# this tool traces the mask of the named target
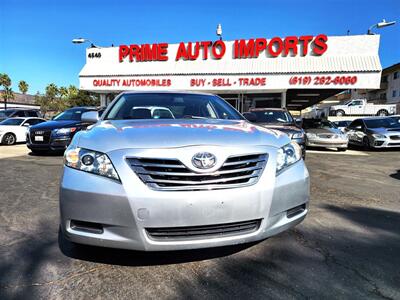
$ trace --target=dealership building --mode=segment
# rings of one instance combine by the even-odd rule
[[[221,96],[242,112],[252,107],[286,107],[291,110],[302,110],[344,90],[353,89],[376,89],[380,87],[381,74],[382,70],[378,55],[380,35],[329,36],[319,34],[314,35],[248,39],[188,42],[172,44],[163,43],[122,45],[115,47],[91,47],[86,50],[86,63],[79,75],[80,89],[100,93],[101,105],[107,105],[116,93],[127,90],[146,91],[170,90],[175,91],[197,91],[213,93]]]

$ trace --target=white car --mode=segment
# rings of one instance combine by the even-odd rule
[[[26,142],[26,136],[28,127],[34,125],[47,121],[45,119],[33,117],[29,117],[25,118],[21,117],[17,118],[9,118],[1,122],[0,123],[0,143],[7,145],[12,145],[18,142]]]

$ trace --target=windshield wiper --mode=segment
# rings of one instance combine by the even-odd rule
[[[187,119],[209,119],[208,117],[196,116],[190,115],[186,115],[182,118]]]

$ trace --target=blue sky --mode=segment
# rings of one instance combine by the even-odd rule
[[[102,46],[137,43],[196,41],[215,39],[216,24],[222,23],[224,39],[249,38],[312,34],[345,35],[348,29],[353,34],[364,34],[370,25],[379,22],[382,18],[398,21],[397,25],[379,30],[381,34],[380,56],[383,67],[400,62],[400,0],[354,1],[334,0],[312,1],[307,0],[297,1],[233,1],[218,0],[186,1],[78,0],[0,0],[0,73],[8,73],[13,82],[13,89],[17,90],[18,80],[26,80],[30,86],[29,93],[43,92],[46,85],[53,82],[60,86],[73,84],[78,86],[78,74],[85,61],[84,45],[73,45],[71,39],[77,37],[85,37]]]

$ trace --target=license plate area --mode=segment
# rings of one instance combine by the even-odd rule
[[[37,136],[35,136],[34,139],[35,141],[42,142],[44,141],[44,137],[39,135]]]

